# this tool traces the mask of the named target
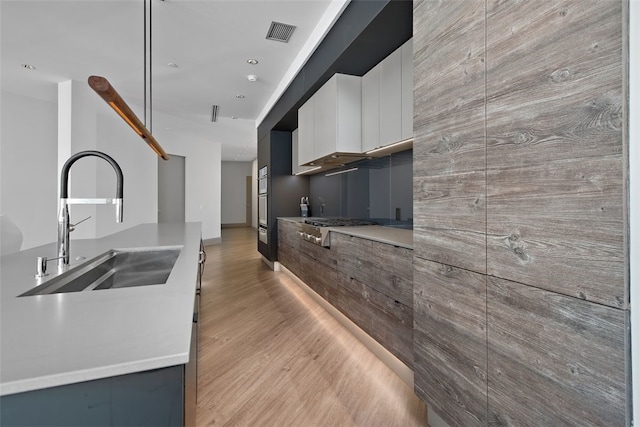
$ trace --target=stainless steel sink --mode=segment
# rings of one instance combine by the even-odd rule
[[[72,269],[18,296],[46,295],[50,294],[122,288],[130,287],[165,284],[181,251],[181,247],[163,247],[161,248],[148,248],[121,250],[111,250],[82,265]]]

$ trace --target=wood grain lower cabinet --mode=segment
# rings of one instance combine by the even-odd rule
[[[550,426],[625,426],[628,408],[626,390],[628,379],[625,370],[628,355],[624,348],[628,337],[628,312],[502,279],[489,277],[487,290],[488,382],[489,426],[516,426],[532,424]]]
[[[4,426],[176,426],[185,426],[184,412],[188,409],[184,407],[185,364],[171,367],[78,383],[0,397],[2,408],[0,415],[0,424]]]
[[[339,292],[339,300],[336,307],[409,367],[413,367],[413,293],[412,250],[338,233],[332,233],[331,238],[332,249],[336,249]]]
[[[300,278],[299,244],[301,240],[297,234],[296,224],[285,220],[278,220],[278,261]]]
[[[297,276],[324,299],[333,304],[335,300],[337,282],[336,269],[336,253],[329,248],[322,247],[303,240],[298,236],[296,223],[285,220],[278,220],[278,261]]]
[[[463,426],[467,427],[487,425],[487,356],[486,333],[486,276],[469,271],[415,257],[414,262],[414,341],[415,362],[414,369],[415,392],[452,426]]]
[[[412,250],[336,233],[331,234],[331,248],[325,248],[300,239],[296,232],[296,224],[290,221],[279,220],[279,235],[278,261],[297,276],[310,287],[409,367],[413,367],[413,305],[412,282]]]

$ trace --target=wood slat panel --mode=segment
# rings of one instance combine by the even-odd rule
[[[623,2],[588,0],[543,1],[518,3],[489,0],[487,12],[487,162],[488,274],[616,307],[627,308],[625,253],[623,127]]]
[[[482,426],[487,424],[487,376],[486,317],[486,276],[414,257],[414,370],[416,394],[432,406],[439,415],[452,426]]]
[[[489,398],[490,425],[502,426],[546,425],[551,426],[587,425],[625,426],[628,402],[625,390],[627,379],[625,341],[627,337],[627,312],[554,293],[544,290],[496,278],[489,278],[488,286]]]
[[[454,0],[445,2],[421,2],[414,5],[414,146],[414,227],[415,255],[479,272],[486,272],[485,240],[482,235],[485,231],[485,189],[484,178],[485,154],[484,121],[485,104],[484,61],[484,0]]]

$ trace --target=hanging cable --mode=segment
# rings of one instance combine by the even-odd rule
[[[147,49],[146,45],[147,39],[147,19],[146,14],[147,4],[147,0],[143,0],[143,99],[143,106],[144,110],[143,115],[143,123],[146,128],[147,122]]]
[[[153,112],[153,92],[152,87],[153,83],[152,70],[152,54],[153,50],[152,45],[152,21],[153,23],[152,14],[152,0],[149,0],[149,107],[150,111],[149,116],[149,129],[152,134],[153,132],[152,124]]]

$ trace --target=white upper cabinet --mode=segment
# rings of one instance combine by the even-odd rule
[[[402,104],[402,69],[401,71],[402,59],[401,50],[399,49],[392,53],[380,63],[380,129],[380,136],[379,145],[382,146],[401,140]]]
[[[310,167],[300,166],[299,155],[299,129],[295,129],[292,133],[292,175],[304,172],[310,169]]]
[[[361,77],[341,74],[336,74],[314,94],[315,102],[315,155],[316,159],[338,152],[351,153],[361,153]]]
[[[376,66],[362,77],[362,151],[364,152],[380,146],[380,133],[379,129],[380,113],[380,67]]]
[[[298,166],[315,160],[314,153],[315,130],[314,109],[314,98],[312,97],[298,109],[298,143],[297,156]]]
[[[335,74],[298,110],[299,140],[298,153],[300,165],[319,159],[337,152],[346,153],[361,153],[361,77],[341,74]]]
[[[413,138],[413,40],[409,39],[401,48],[402,56],[402,126],[402,131],[401,140]]]
[[[413,137],[413,97],[412,40],[409,41],[392,53],[362,77],[362,150],[365,152]]]

